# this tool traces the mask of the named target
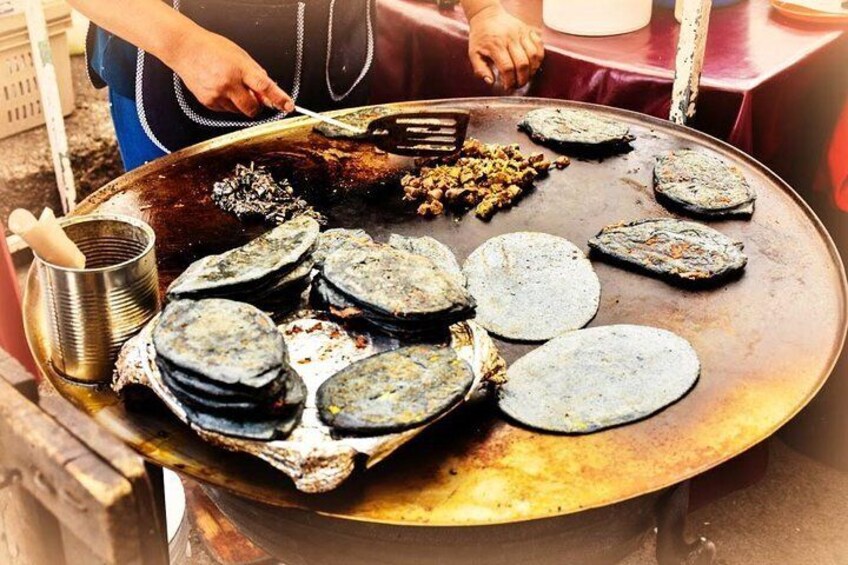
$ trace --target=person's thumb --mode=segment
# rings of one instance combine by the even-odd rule
[[[494,77],[490,66],[486,58],[476,51],[469,54],[470,61],[475,75],[489,85],[494,85]]]
[[[245,78],[244,83],[259,99],[264,105],[288,112],[294,111],[294,103],[290,96],[277,85],[265,72],[249,74]]]

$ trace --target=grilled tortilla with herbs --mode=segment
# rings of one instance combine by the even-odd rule
[[[457,317],[462,320],[474,309],[474,302],[469,293],[429,259],[385,245],[376,245],[344,248],[330,255],[324,263],[322,276],[336,290],[354,302],[388,317],[407,319],[426,318],[434,316]]]
[[[168,304],[154,326],[152,334],[156,366],[163,383],[178,401],[188,421],[201,429],[230,436],[265,441],[283,438],[298,424],[305,398],[305,388],[299,376],[289,365],[288,353],[282,334],[269,316],[249,304],[223,299],[205,299],[200,301],[178,300]]]
[[[361,320],[383,333],[397,338],[413,340],[444,336],[450,325],[469,318],[473,315],[475,303],[468,291],[451,275],[428,258],[383,244],[374,243],[369,245],[344,246],[327,257],[323,264],[321,273],[312,283],[312,297],[327,308],[333,316],[347,320]]]
[[[719,218],[733,216],[750,217],[753,213],[756,196],[741,171],[714,156],[691,150],[678,150],[657,157],[654,172],[654,190],[659,202],[672,208],[693,216],[707,218]]]
[[[323,264],[324,260],[332,253],[341,248],[349,245],[353,246],[373,244],[373,239],[366,231],[361,229],[333,228],[320,233],[316,246],[312,254],[313,259],[319,267]]]
[[[519,129],[526,132],[534,141],[558,151],[566,153],[573,152],[580,154],[604,155],[624,152],[630,149],[630,144],[635,138],[631,133],[627,125],[597,115],[587,110],[559,108],[540,108],[528,112],[518,125]]]
[[[664,218],[660,219],[648,219],[608,226],[589,241],[590,248],[601,255],[639,270],[671,281],[698,283],[724,280],[740,273],[747,263],[747,258],[742,251],[744,245],[709,227],[692,221]]]
[[[358,134],[346,129],[323,122],[318,122],[313,129],[322,135],[329,138],[354,139],[360,139],[368,136],[366,131],[370,123],[376,119],[390,115],[397,112],[382,106],[373,106],[355,110],[335,116],[335,119],[364,131],[360,134]]]
[[[282,336],[271,318],[248,304],[222,299],[209,299],[198,301],[183,300],[170,303],[165,309],[153,333],[153,342],[158,355],[180,368],[204,375],[207,379],[221,384],[255,388],[262,388],[275,378],[272,370],[281,367],[288,359],[286,347]]]
[[[231,250],[219,255],[206,257],[190,265],[183,274],[170,285],[167,292],[170,298],[205,298],[221,296],[235,297],[241,294],[252,294],[261,289],[269,288],[294,269],[308,256],[317,240],[320,228],[319,224],[311,218],[301,217],[280,225],[243,246]]]
[[[451,276],[458,285],[465,286],[466,281],[455,255],[447,246],[434,238],[428,236],[416,237],[409,237],[396,234],[391,234],[388,241],[389,246],[427,258]]]
[[[317,392],[317,404],[321,420],[338,432],[361,435],[375,435],[402,431],[422,425],[438,417],[460,402],[469,391],[473,383],[474,375],[469,365],[458,357],[452,348],[427,345],[415,345],[379,354],[350,365],[323,383]]]

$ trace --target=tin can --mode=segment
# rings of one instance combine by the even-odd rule
[[[39,271],[45,310],[50,329],[47,343],[50,362],[58,372],[72,380],[87,383],[98,383],[110,380],[117,355],[122,345],[148,322],[159,310],[158,275],[154,250],[155,234],[151,227],[143,221],[119,215],[99,215],[64,218],[60,223],[68,236],[86,256],[86,267],[82,269],[65,268],[48,263],[36,255],[35,262]]]

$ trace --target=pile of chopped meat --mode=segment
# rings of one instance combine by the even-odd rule
[[[233,174],[213,184],[212,200],[223,210],[234,214],[241,220],[258,218],[273,224],[280,224],[299,216],[308,216],[324,224],[324,218],[303,199],[297,195],[288,180],[277,181],[265,167],[252,165],[248,166],[238,164]]]
[[[406,200],[420,202],[417,213],[423,216],[433,216],[441,214],[448,208],[456,210],[466,210],[474,207],[476,216],[488,221],[498,210],[509,207],[531,188],[538,177],[546,175],[551,168],[563,169],[570,163],[567,157],[559,157],[553,162],[547,160],[542,153],[524,155],[517,144],[508,145],[488,144],[469,138],[459,153],[429,162],[416,173],[405,175],[401,180]]]

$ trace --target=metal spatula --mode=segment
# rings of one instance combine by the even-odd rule
[[[470,115],[468,111],[450,110],[440,110],[400,113],[378,118],[370,122],[365,130],[301,107],[295,106],[296,111],[342,129],[348,130],[357,135],[359,139],[370,141],[382,150],[392,154],[421,157],[445,156],[460,151],[465,140]]]

